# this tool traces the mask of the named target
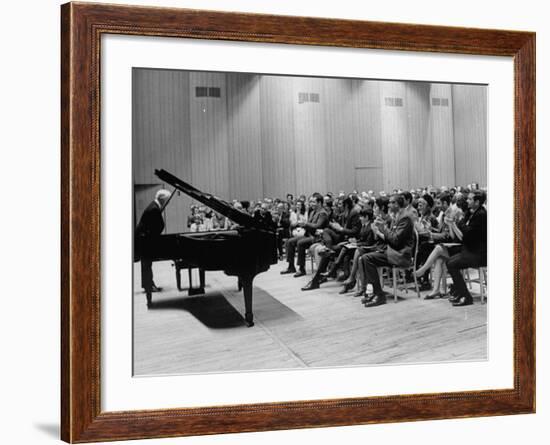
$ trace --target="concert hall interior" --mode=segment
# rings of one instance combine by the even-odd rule
[[[312,77],[136,68],[132,72],[132,136],[134,256],[133,311],[134,375],[153,375],[297,368],[486,360],[487,356],[487,133],[487,85],[411,81]]]

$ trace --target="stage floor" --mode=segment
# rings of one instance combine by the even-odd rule
[[[278,274],[287,264],[281,262],[255,278],[254,285],[253,308],[255,325],[249,329],[244,322],[244,297],[237,289],[237,279],[218,271],[206,273],[206,295],[187,296],[187,290],[179,292],[176,287],[175,270],[171,262],[157,262],[153,266],[156,285],[164,287],[162,293],[153,293],[153,305],[148,310],[145,296],[140,285],[140,263],[134,265],[134,337],[134,376],[283,369],[483,360],[487,360],[487,304],[480,304],[479,286],[473,283],[474,306],[454,307],[445,299],[419,300],[414,291],[399,291],[400,298],[396,304],[390,299],[386,305],[366,309],[353,294],[338,295],[342,283],[330,281],[317,290],[305,292],[300,290],[311,278],[311,274],[298,278]],[[182,272],[182,286],[187,287],[187,270]],[[198,272],[194,270],[194,283],[198,283]]]

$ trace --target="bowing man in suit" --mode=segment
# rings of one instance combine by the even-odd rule
[[[451,257],[447,263],[447,268],[453,280],[454,288],[453,293],[455,294],[448,300],[455,306],[464,306],[473,304],[472,296],[468,290],[461,273],[461,269],[483,267],[487,265],[487,213],[483,205],[486,199],[485,193],[480,190],[476,190],[468,194],[467,200],[469,211],[458,225],[458,228],[462,234],[462,248],[461,252]]]
[[[165,204],[169,199],[172,194],[167,190],[162,189],[156,192],[155,198],[144,211],[135,230],[135,246],[136,252],[141,261],[141,280],[142,288],[154,292],[158,292],[162,290],[156,286],[153,280],[152,263],[151,259],[147,258],[147,245],[154,242],[155,238],[161,234],[164,229],[165,225],[162,215],[162,211]]]
[[[377,268],[385,266],[396,266],[405,267],[411,265],[414,240],[414,225],[409,211],[407,211],[405,199],[402,194],[394,194],[390,197],[389,204],[389,211],[395,215],[393,222],[389,228],[373,224],[372,228],[375,235],[386,243],[385,248],[381,251],[369,253],[361,257],[361,261],[363,265],[366,282],[372,284],[374,293],[371,295],[366,295],[362,300],[366,307],[371,307],[381,305],[386,303],[386,294],[384,293],[380,284]]]

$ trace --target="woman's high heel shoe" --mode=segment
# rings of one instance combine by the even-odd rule
[[[344,282],[344,285],[342,289],[339,293],[339,294],[343,294],[347,293],[353,289],[355,287],[356,283],[355,281],[350,281],[352,282]]]

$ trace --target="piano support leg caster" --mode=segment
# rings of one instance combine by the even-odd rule
[[[177,287],[178,291],[182,292],[181,281],[181,268],[179,268],[176,264],[176,279]]]
[[[188,293],[189,296],[196,295],[200,295],[205,293],[205,272],[203,269],[199,269],[199,276],[200,286],[199,288],[195,288],[193,287],[192,278],[192,269],[190,266],[188,269],[189,286]]]
[[[201,295],[205,293],[205,291],[203,287],[199,287],[201,288],[189,288],[188,291],[188,295],[190,296],[197,295]]]
[[[239,280],[242,285],[244,291],[245,309],[245,321],[248,327],[252,327],[254,324],[253,320],[252,303],[252,287],[253,277],[243,277]]]

